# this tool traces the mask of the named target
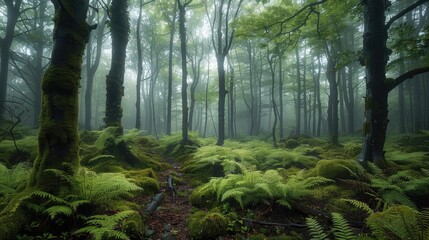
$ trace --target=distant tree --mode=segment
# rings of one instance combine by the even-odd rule
[[[219,83],[218,115],[218,139],[216,144],[221,146],[224,144],[225,136],[225,99],[227,92],[226,87],[225,64],[225,60],[231,48],[235,30],[231,26],[232,21],[236,19],[241,8],[243,0],[238,0],[237,2],[230,0],[215,0],[214,9],[214,13],[210,20],[212,35],[212,40],[216,56],[218,73]],[[206,11],[209,16],[208,6],[206,4]],[[233,8],[233,7],[235,7],[235,12]]]
[[[101,18],[98,18],[98,26],[95,34],[96,36],[95,47],[94,51],[93,46],[92,40],[88,42],[86,54],[86,73],[87,77],[86,81],[85,98],[85,130],[92,130],[92,101],[94,80],[96,72],[100,63],[102,50],[103,37],[107,18],[109,13],[105,13]],[[92,17],[89,23],[91,24],[92,21],[94,21],[94,17]],[[108,0],[106,4],[110,4],[110,0]],[[93,14],[97,13],[95,10]]]
[[[128,41],[130,28],[128,12],[128,0],[112,0],[112,4],[110,8],[111,18],[110,24],[112,40],[112,59],[110,71],[106,78],[106,106],[104,122],[106,126],[113,126],[122,127],[121,119],[123,115],[122,111],[121,103],[124,92],[124,86],[123,88],[125,70],[126,48]]]
[[[20,11],[22,0],[3,0],[6,6],[7,14],[6,12],[7,22],[5,32],[3,37],[0,36],[0,121],[2,117],[5,110],[6,97],[7,93],[7,85],[9,69],[9,63],[11,48],[14,37],[15,31],[15,27],[18,21],[20,15]]]

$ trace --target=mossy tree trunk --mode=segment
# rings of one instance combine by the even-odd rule
[[[73,175],[79,164],[78,109],[78,93],[82,61],[85,46],[88,41],[89,35],[91,29],[85,21],[89,4],[87,0],[59,0],[53,1],[55,8],[55,16],[54,20],[55,26],[53,37],[54,43],[50,64],[44,76],[42,83],[42,108],[39,121],[40,125],[38,138],[39,144],[39,154],[35,161],[29,183],[29,187],[32,187],[53,193],[57,193],[61,187],[61,180],[53,174],[45,170],[52,169],[61,170]]]
[[[104,122],[106,127],[113,126],[122,127],[121,121],[122,117],[122,110],[121,103],[124,92],[124,86],[123,88],[125,69],[126,49],[130,29],[128,9],[128,0],[113,0],[110,10],[111,12],[111,26],[112,48],[112,59],[110,71],[106,78],[106,105]]]

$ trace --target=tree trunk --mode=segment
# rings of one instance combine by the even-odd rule
[[[170,24],[170,33],[169,48],[169,52],[168,57],[169,55],[168,64],[168,83],[167,104],[167,120],[166,133],[167,135],[171,135],[171,131],[172,109],[172,104],[173,82],[173,50],[174,36],[176,28],[176,19],[177,5],[177,1],[174,1],[174,9],[173,11],[172,20]]]
[[[329,84],[329,89],[328,116],[328,129],[331,143],[338,144],[338,89],[336,75],[336,71],[335,69],[336,65],[335,61],[331,55],[331,51],[326,44],[327,60],[327,77]]]
[[[178,1],[179,15],[179,31],[181,46],[182,73],[182,87],[181,91],[182,101],[182,143],[185,144],[188,142],[188,110],[187,87],[187,49],[186,28],[185,23],[186,5],[181,3],[180,4],[180,0],[176,0]]]
[[[111,8],[111,25],[112,47],[112,59],[110,72],[106,78],[106,103],[105,116],[104,120],[106,127],[111,126],[115,126],[122,127],[121,119],[123,114],[121,104],[122,98],[124,94],[124,86],[123,88],[125,70],[126,48],[128,41],[128,37],[130,29],[128,14],[128,0],[113,0]]]
[[[141,88],[143,69],[142,49],[141,42],[141,24],[143,5],[143,0],[140,0],[139,5],[139,13],[137,21],[136,37],[137,51],[137,68],[136,99],[136,117],[135,128],[140,130],[141,126]]]
[[[282,66],[283,62],[281,56],[279,59],[279,73],[278,71],[279,77],[279,85],[278,89],[279,99],[279,137],[280,139],[284,139],[284,116],[283,93],[283,70]]]
[[[301,97],[302,93],[301,88],[301,76],[300,63],[300,59],[298,45],[297,46],[295,49],[296,61],[297,81],[297,90],[296,95],[297,93],[295,104],[295,133],[296,135],[300,135],[301,133]]]
[[[97,27],[96,33],[97,39],[96,44],[97,44],[95,56],[95,59],[93,63],[87,60],[87,67],[88,65],[87,74],[87,83],[85,95],[85,130],[92,130],[92,104],[93,86],[95,75],[99,65],[101,58],[102,47],[104,31],[105,27],[105,23],[107,19],[107,12],[100,21]],[[90,44],[88,44],[87,49],[87,59],[90,58],[91,52],[90,48]],[[107,4],[111,4],[109,0]]]
[[[42,84],[42,111],[40,116],[39,143],[39,152],[34,164],[33,169],[28,186],[52,193],[58,193],[61,187],[61,181],[58,175],[45,170],[50,169],[59,169],[70,175],[74,174],[79,165],[78,108],[78,93],[82,62],[85,45],[88,41],[90,28],[85,21],[89,4],[88,0],[72,1],[61,1],[61,6],[55,3],[55,11],[54,46],[51,58],[51,63],[44,76]]]
[[[220,146],[224,145],[225,135],[225,99],[227,92],[225,88],[225,71],[224,66],[225,56],[221,55],[217,58],[218,73],[219,83],[219,89],[218,110],[218,139],[216,144]]]
[[[365,109],[365,119],[363,127],[364,137],[361,152],[359,156],[359,160],[365,163],[368,161],[374,162],[378,165],[383,165],[385,160],[384,153],[384,146],[388,121],[387,117],[388,111],[388,91],[385,84],[386,78],[385,74],[387,61],[389,56],[389,51],[386,46],[387,36],[387,30],[385,24],[385,19],[386,1],[381,0],[375,1],[364,1],[364,29],[363,54],[366,70],[366,86]]]
[[[277,147],[276,131],[278,116],[277,112],[278,112],[276,103],[275,98],[275,71],[274,60],[272,57],[268,56],[268,61],[270,69],[271,77],[271,97],[272,111],[274,114],[274,121],[272,127],[272,132],[273,146],[276,147]]]
[[[22,0],[16,0],[14,4],[13,1],[5,1],[7,9],[7,23],[4,38],[0,38],[0,99],[0,121],[2,118],[4,113],[6,100],[7,90],[7,86],[9,67],[9,63],[11,47],[13,40],[15,31],[15,27],[19,17]]]

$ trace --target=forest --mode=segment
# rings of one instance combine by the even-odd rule
[[[214,239],[367,240],[429,240],[429,0],[0,0],[0,239],[34,240],[38,239],[151,240]]]

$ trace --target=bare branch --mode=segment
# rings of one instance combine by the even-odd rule
[[[387,85],[388,92],[389,92],[395,88],[397,86],[406,80],[412,78],[417,75],[429,72],[429,66],[425,66],[420,68],[414,69],[403,74],[395,79],[392,80],[387,83],[388,87]]]
[[[389,29],[394,22],[409,12],[413,10],[419,6],[426,2],[429,2],[429,0],[420,0],[416,2],[403,10],[391,18],[389,20],[386,24],[385,26],[386,30]]]

